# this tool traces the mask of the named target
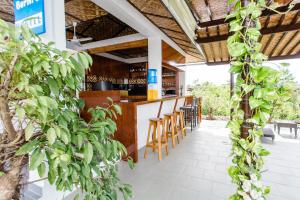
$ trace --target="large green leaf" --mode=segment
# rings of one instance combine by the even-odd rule
[[[249,104],[251,109],[254,109],[258,107],[263,104],[263,101],[258,99],[255,99],[252,95],[249,99]]]
[[[89,142],[85,144],[84,147],[84,158],[87,163],[90,163],[93,157],[93,145],[92,147],[91,142],[90,144]]]
[[[47,138],[50,145],[54,144],[55,140],[56,142],[56,136],[57,138],[55,131],[55,129],[53,128],[49,128],[47,132]]]
[[[45,154],[40,149],[36,149],[33,153],[30,158],[29,167],[30,170],[35,170],[43,161],[45,157]]]
[[[229,44],[228,48],[230,49],[228,49],[231,56],[236,57],[240,56],[246,53],[246,47],[244,43],[237,42],[233,42],[235,43]]]
[[[29,141],[29,139],[33,136],[34,132],[34,127],[32,123],[29,123],[25,129],[25,140],[28,141]]]
[[[54,95],[57,96],[59,95],[59,87],[56,81],[57,80],[55,80],[51,78],[49,78],[48,81],[51,92],[53,92]]]
[[[36,148],[36,147],[38,143],[38,141],[34,140],[32,141],[30,141],[26,143],[19,148],[16,153],[17,156],[22,155],[29,153]]]

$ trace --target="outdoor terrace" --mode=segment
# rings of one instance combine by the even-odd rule
[[[144,149],[140,150],[139,157],[139,161],[134,170],[130,170],[126,163],[122,163],[120,169],[120,175],[122,180],[133,186],[135,200],[195,200],[199,199],[204,200],[222,200],[227,199],[234,191],[234,187],[227,172],[227,168],[231,162],[229,156],[231,146],[225,121],[204,121],[201,124],[198,129],[187,135],[175,149],[170,149],[169,156],[163,155],[163,159],[160,163],[157,157],[157,153],[150,153],[147,159],[143,158]],[[289,129],[282,129],[280,137],[277,134],[273,144],[269,138],[263,139],[264,145],[271,153],[266,159],[265,171],[263,174],[263,180],[265,184],[271,186],[271,193],[268,197],[268,200],[298,200],[300,188],[300,139],[294,139],[294,135],[289,133]]]

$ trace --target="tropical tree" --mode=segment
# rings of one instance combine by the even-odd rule
[[[215,116],[229,116],[230,112],[229,107],[230,94],[229,90],[229,86],[228,84],[220,85],[216,85],[212,83],[209,82],[199,83],[199,80],[195,80],[197,81],[194,81],[191,88],[192,90],[191,94],[196,97],[202,97],[203,113],[205,115],[207,115],[207,119],[211,120],[215,118]]]
[[[1,200],[19,199],[19,192],[25,180],[21,180],[24,170],[38,170],[40,177],[47,177],[50,183],[56,185],[57,190],[61,191],[70,190],[77,188],[86,194],[85,199],[117,199],[117,191],[121,190],[126,200],[131,196],[131,191],[129,186],[120,182],[117,176],[117,164],[121,157],[126,154],[126,150],[122,144],[112,139],[117,126],[113,119],[121,112],[120,107],[109,101],[109,106],[105,108],[99,107],[89,110],[92,118],[88,123],[80,118],[79,111],[85,104],[76,97],[77,91],[81,89],[84,73],[92,62],[91,57],[84,52],[76,54],[72,54],[66,51],[61,51],[53,47],[53,43],[45,44],[26,27],[16,28],[0,20],[0,117],[3,128],[0,133],[0,188]]]

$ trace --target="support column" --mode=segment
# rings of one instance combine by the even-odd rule
[[[148,68],[151,69],[156,69],[157,71],[157,84],[158,98],[161,98],[162,96],[162,41],[160,38],[156,37],[149,37],[148,40]]]
[[[46,29],[46,33],[45,33],[39,36],[44,40],[42,41],[48,42],[52,41],[55,42],[55,46],[59,49],[66,49],[66,40],[65,19],[65,5],[63,0],[44,0],[45,18]]]
[[[234,94],[234,74],[232,73],[230,73],[230,100]],[[231,108],[230,113],[230,118],[232,121],[232,115],[234,110],[235,109]]]
[[[247,93],[246,95],[242,88],[242,93],[243,91],[244,93],[243,97],[242,95],[242,101],[240,102],[240,106],[241,108],[244,112],[244,120],[241,126],[241,136],[244,140],[245,139],[249,136],[249,131],[252,127],[252,124],[246,121],[252,117],[252,113],[249,102],[249,99],[251,95],[251,93]],[[250,57],[249,55],[245,58],[244,62],[245,64],[243,69],[242,78],[245,82],[245,84],[249,85],[251,84],[247,77],[249,77],[248,76],[250,72],[250,65],[247,63],[250,63]],[[254,22],[251,18],[247,17],[246,18],[243,25],[247,28],[243,28],[243,32],[244,34],[247,30],[247,29],[255,26]],[[245,7],[249,4],[248,0],[243,0],[242,2],[244,7]],[[245,42],[243,37],[242,40],[242,42]]]

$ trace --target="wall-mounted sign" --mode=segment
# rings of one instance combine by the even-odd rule
[[[17,26],[21,26],[22,24],[26,24],[33,32],[37,34],[41,34],[46,32],[45,23],[44,2],[44,0],[14,0],[14,4],[15,24]]]
[[[148,69],[148,89],[147,96],[149,101],[152,100],[156,100],[158,97],[157,80],[157,69]]]

